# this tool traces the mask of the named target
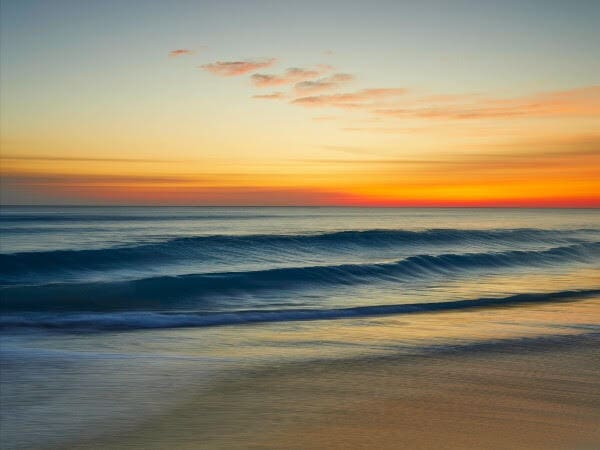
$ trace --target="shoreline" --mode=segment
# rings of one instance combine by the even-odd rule
[[[123,449],[196,448],[232,449],[251,448],[361,448],[562,449],[593,449],[600,444],[600,333],[591,333],[545,339],[510,340],[456,347],[434,348],[423,354],[290,363],[228,375],[217,382],[209,390],[190,394],[186,401],[124,434],[84,443],[78,447]]]

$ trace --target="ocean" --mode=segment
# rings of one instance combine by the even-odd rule
[[[194,398],[219,403],[213,392],[215,383],[317,362],[343,366],[370,358],[411,357],[432,353],[475,352],[496,345],[546,346],[561,340],[593,338],[600,332],[600,209],[443,209],[284,207],[5,207],[0,208],[0,321],[1,339],[0,440],[3,448],[82,448],[80,442],[123,442],[117,437],[130,435]],[[228,446],[211,440],[213,448],[244,448],[243,442],[235,441],[236,429],[228,428]],[[291,422],[309,417],[287,409]],[[226,419],[210,426],[223,427]],[[168,447],[178,447],[173,437]]]

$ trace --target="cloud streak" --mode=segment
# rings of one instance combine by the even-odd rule
[[[462,103],[460,97],[456,97],[454,103],[441,105],[437,103],[426,105],[415,105],[411,107],[378,109],[374,111],[376,115],[399,118],[412,117],[426,119],[464,120],[475,119],[500,119],[526,117],[583,116],[592,116],[600,114],[600,86],[590,86],[570,90],[547,92],[509,99],[478,98],[471,96],[464,96]]]
[[[187,49],[174,49],[176,50],[172,50],[167,54],[171,57],[177,57],[182,56],[191,55],[195,52],[193,50]]]
[[[39,155],[0,155],[0,160],[25,161],[72,161],[95,162],[135,163],[157,163],[172,162],[175,160],[169,159],[154,159],[132,158],[122,158],[100,157],[75,157],[61,156]]]
[[[301,95],[305,93],[337,88],[342,83],[352,80],[352,76],[345,74],[337,74],[318,80],[296,83],[295,92],[300,96],[292,100],[291,104],[305,107],[322,108],[335,108],[349,110],[361,110],[372,113],[377,118],[398,118],[457,121],[464,120],[513,119],[528,117],[539,117],[596,116],[600,115],[600,86],[590,86],[566,90],[545,92],[505,99],[481,96],[481,94],[442,94],[419,97],[404,88],[375,88],[343,93],[312,95]]]
[[[282,74],[277,75],[275,74],[255,74],[251,76],[251,80],[254,86],[259,87],[272,87],[295,83],[315,78],[332,69],[331,67],[326,65],[320,65],[313,69],[308,69],[295,67],[289,68]]]
[[[29,174],[17,173],[2,176],[2,182],[6,184],[45,187],[69,186],[74,187],[78,187],[87,186],[91,187],[98,186],[127,186],[132,185],[149,186],[168,185],[179,184],[188,182],[201,183],[213,182],[219,179],[217,176],[212,177],[206,176],[201,177],[195,176],[194,177],[157,175],[114,175],[92,174]]]
[[[297,83],[294,87],[297,95],[302,95],[313,94],[325,91],[337,89],[341,86],[354,80],[355,78],[353,75],[345,73],[337,73],[327,77],[321,78],[317,80],[308,80]]]
[[[275,100],[280,100],[286,97],[285,96],[282,92],[273,92],[275,93],[263,94],[258,94],[253,96],[252,98],[258,99]]]
[[[276,58],[265,58],[263,59],[258,59],[234,61],[220,61],[200,66],[200,68],[215,75],[227,77],[243,75],[261,69],[269,67],[276,63]]]
[[[345,109],[362,109],[375,107],[374,102],[390,100],[395,99],[406,94],[407,90],[403,88],[372,88],[353,92],[333,94],[327,94],[301,97],[294,99],[291,103],[296,105],[308,107],[331,107]]]

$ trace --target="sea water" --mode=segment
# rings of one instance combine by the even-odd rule
[[[241,374],[249,367],[267,367],[293,361],[347,359],[361,356],[417,353],[425,349],[475,345],[525,338],[543,339],[600,332],[598,301],[600,294],[600,210],[588,209],[454,209],[117,207],[4,207],[0,209],[1,407],[0,439],[4,448],[37,448],[67,445],[82,437],[122,432],[159,413],[191,392],[200,392],[224,374]]]

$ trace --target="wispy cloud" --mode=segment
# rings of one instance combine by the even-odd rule
[[[256,99],[279,100],[289,99],[291,105],[316,108],[335,108],[350,111],[358,111],[370,114],[370,119],[362,118],[362,122],[377,120],[384,122],[394,118],[438,121],[500,120],[530,117],[586,117],[600,115],[600,85],[558,91],[544,92],[510,98],[499,98],[479,93],[426,93],[399,87],[368,88],[349,92],[339,92],[344,85],[355,80],[354,75],[347,73],[331,73],[334,68],[328,65],[319,65],[312,67],[290,67],[280,74],[255,73],[249,78],[255,87],[264,88],[294,85],[289,91],[252,95]],[[219,76],[235,76],[257,71],[262,68],[269,67],[275,63],[275,58],[258,60],[220,61],[200,67]],[[402,130],[387,126],[366,128],[361,124],[344,128],[350,131],[365,131],[383,133],[401,133],[422,131],[422,128],[406,128]]]
[[[335,108],[350,110],[363,110],[381,118],[406,118],[455,120],[484,119],[506,119],[524,117],[600,116],[600,86],[589,86],[569,90],[545,92],[512,98],[499,98],[487,97],[480,94],[442,94],[423,96],[417,96],[403,88],[375,88],[343,93],[300,96],[291,101],[292,104],[308,107]],[[338,88],[339,84],[352,80],[351,76],[344,74],[337,74],[322,79],[297,83],[295,89],[297,95],[301,95],[304,88],[307,92]]]
[[[231,76],[237,76],[241,75],[272,66],[276,62],[276,58],[267,58],[263,59],[258,59],[234,61],[220,61],[200,66],[203,69],[215,75],[228,77]]]
[[[275,93],[263,94],[258,94],[253,96],[253,98],[257,99],[278,100],[285,98],[285,95],[281,92],[273,92]]]
[[[427,119],[439,119],[456,120],[530,117],[571,116],[591,116],[600,114],[600,86],[590,86],[575,89],[540,93],[521,97],[505,99],[497,99],[474,96],[439,96],[425,99],[411,106],[399,108],[385,108],[374,110],[375,114],[388,117],[413,117]]]
[[[394,99],[405,94],[407,90],[403,88],[375,88],[371,89],[365,89],[354,92],[334,94],[299,97],[290,103],[308,107],[332,107],[344,109],[357,109],[369,107],[374,107],[373,102]]]
[[[176,50],[172,50],[167,54],[171,57],[177,57],[181,56],[190,55],[194,54],[194,51],[189,49],[174,49]]]
[[[254,85],[258,87],[269,87],[278,86],[295,83],[315,78],[332,69],[330,66],[324,65],[320,65],[315,68],[309,69],[295,67],[289,68],[282,74],[255,74],[251,76],[251,80]]]
[[[409,128],[387,127],[344,127],[340,129],[344,131],[357,132],[367,132],[371,133],[392,134],[410,134],[421,131],[423,130],[419,128]]]
[[[297,83],[294,87],[297,95],[304,95],[317,93],[338,88],[347,83],[353,81],[355,77],[353,75],[345,73],[337,73],[327,77],[322,78],[315,80],[308,80]]]
[[[173,162],[173,160],[161,159],[128,158],[93,157],[72,157],[62,156],[40,155],[15,155],[5,154],[0,156],[0,160],[7,160],[40,161],[72,161],[95,162],[106,162],[129,163],[156,163]]]
[[[113,175],[91,174],[27,174],[17,173],[4,175],[3,174],[2,181],[9,184],[19,184],[33,186],[70,186],[74,187],[87,186],[96,186],[145,185],[176,184],[192,181],[196,183],[214,181],[215,177],[195,177],[142,175]]]

